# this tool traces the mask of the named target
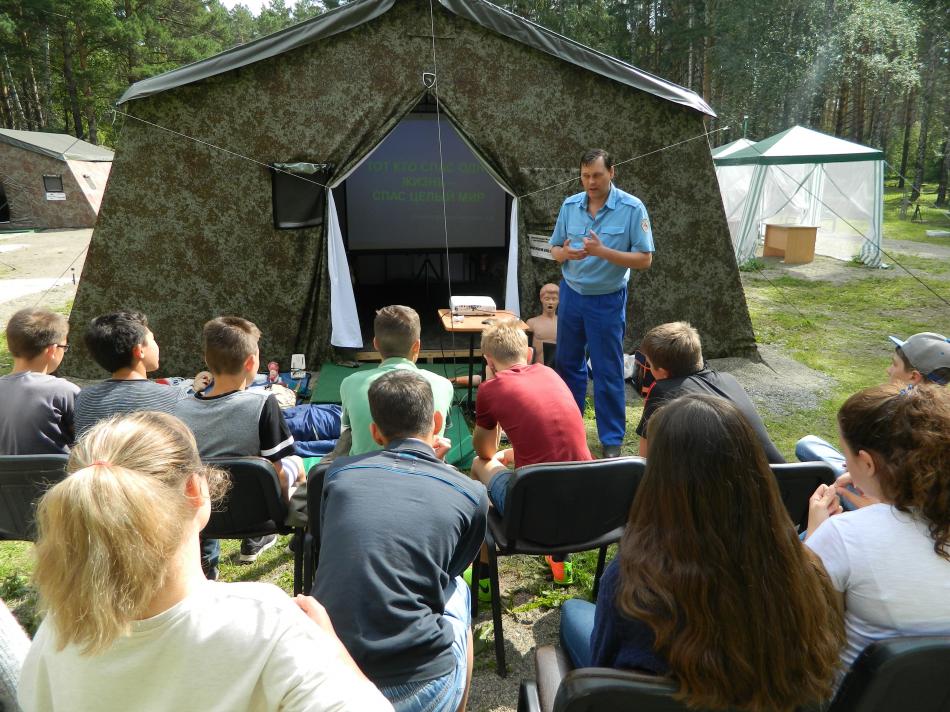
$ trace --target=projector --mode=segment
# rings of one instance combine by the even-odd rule
[[[496,310],[496,306],[492,298],[485,296],[451,296],[450,303],[452,313],[456,315],[494,315]]]

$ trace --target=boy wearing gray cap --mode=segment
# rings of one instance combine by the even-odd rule
[[[887,371],[889,382],[906,384],[912,386],[924,383],[946,386],[950,380],[950,339],[940,334],[929,332],[916,333],[905,340],[892,336],[888,337],[896,347]],[[829,463],[839,476],[846,471],[845,459],[841,452],[826,441],[814,435],[807,435],[796,443],[796,457],[802,462],[823,461]],[[839,492],[842,496],[842,504],[845,509],[852,509],[856,502],[852,497],[857,497],[852,490],[839,486]],[[839,485],[848,483],[839,481]]]

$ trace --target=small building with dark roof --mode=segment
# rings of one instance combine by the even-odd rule
[[[113,151],[66,134],[0,129],[0,228],[85,228],[94,227],[110,173],[113,157]]]

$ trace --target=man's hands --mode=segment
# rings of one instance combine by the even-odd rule
[[[442,436],[436,438],[433,448],[435,454],[440,460],[444,460],[445,456],[451,451],[452,443],[450,439]]]
[[[573,248],[568,241],[562,245],[552,247],[552,255],[558,263],[562,263],[566,261],[583,259],[588,256],[587,248]]]
[[[830,517],[839,514],[842,510],[835,485],[830,486],[822,484],[818,487],[809,500],[808,525],[806,537],[811,536],[824,521]]]

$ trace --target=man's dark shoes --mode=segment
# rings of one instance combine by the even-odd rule
[[[602,450],[602,459],[615,458],[621,456],[621,445],[603,445]]]

